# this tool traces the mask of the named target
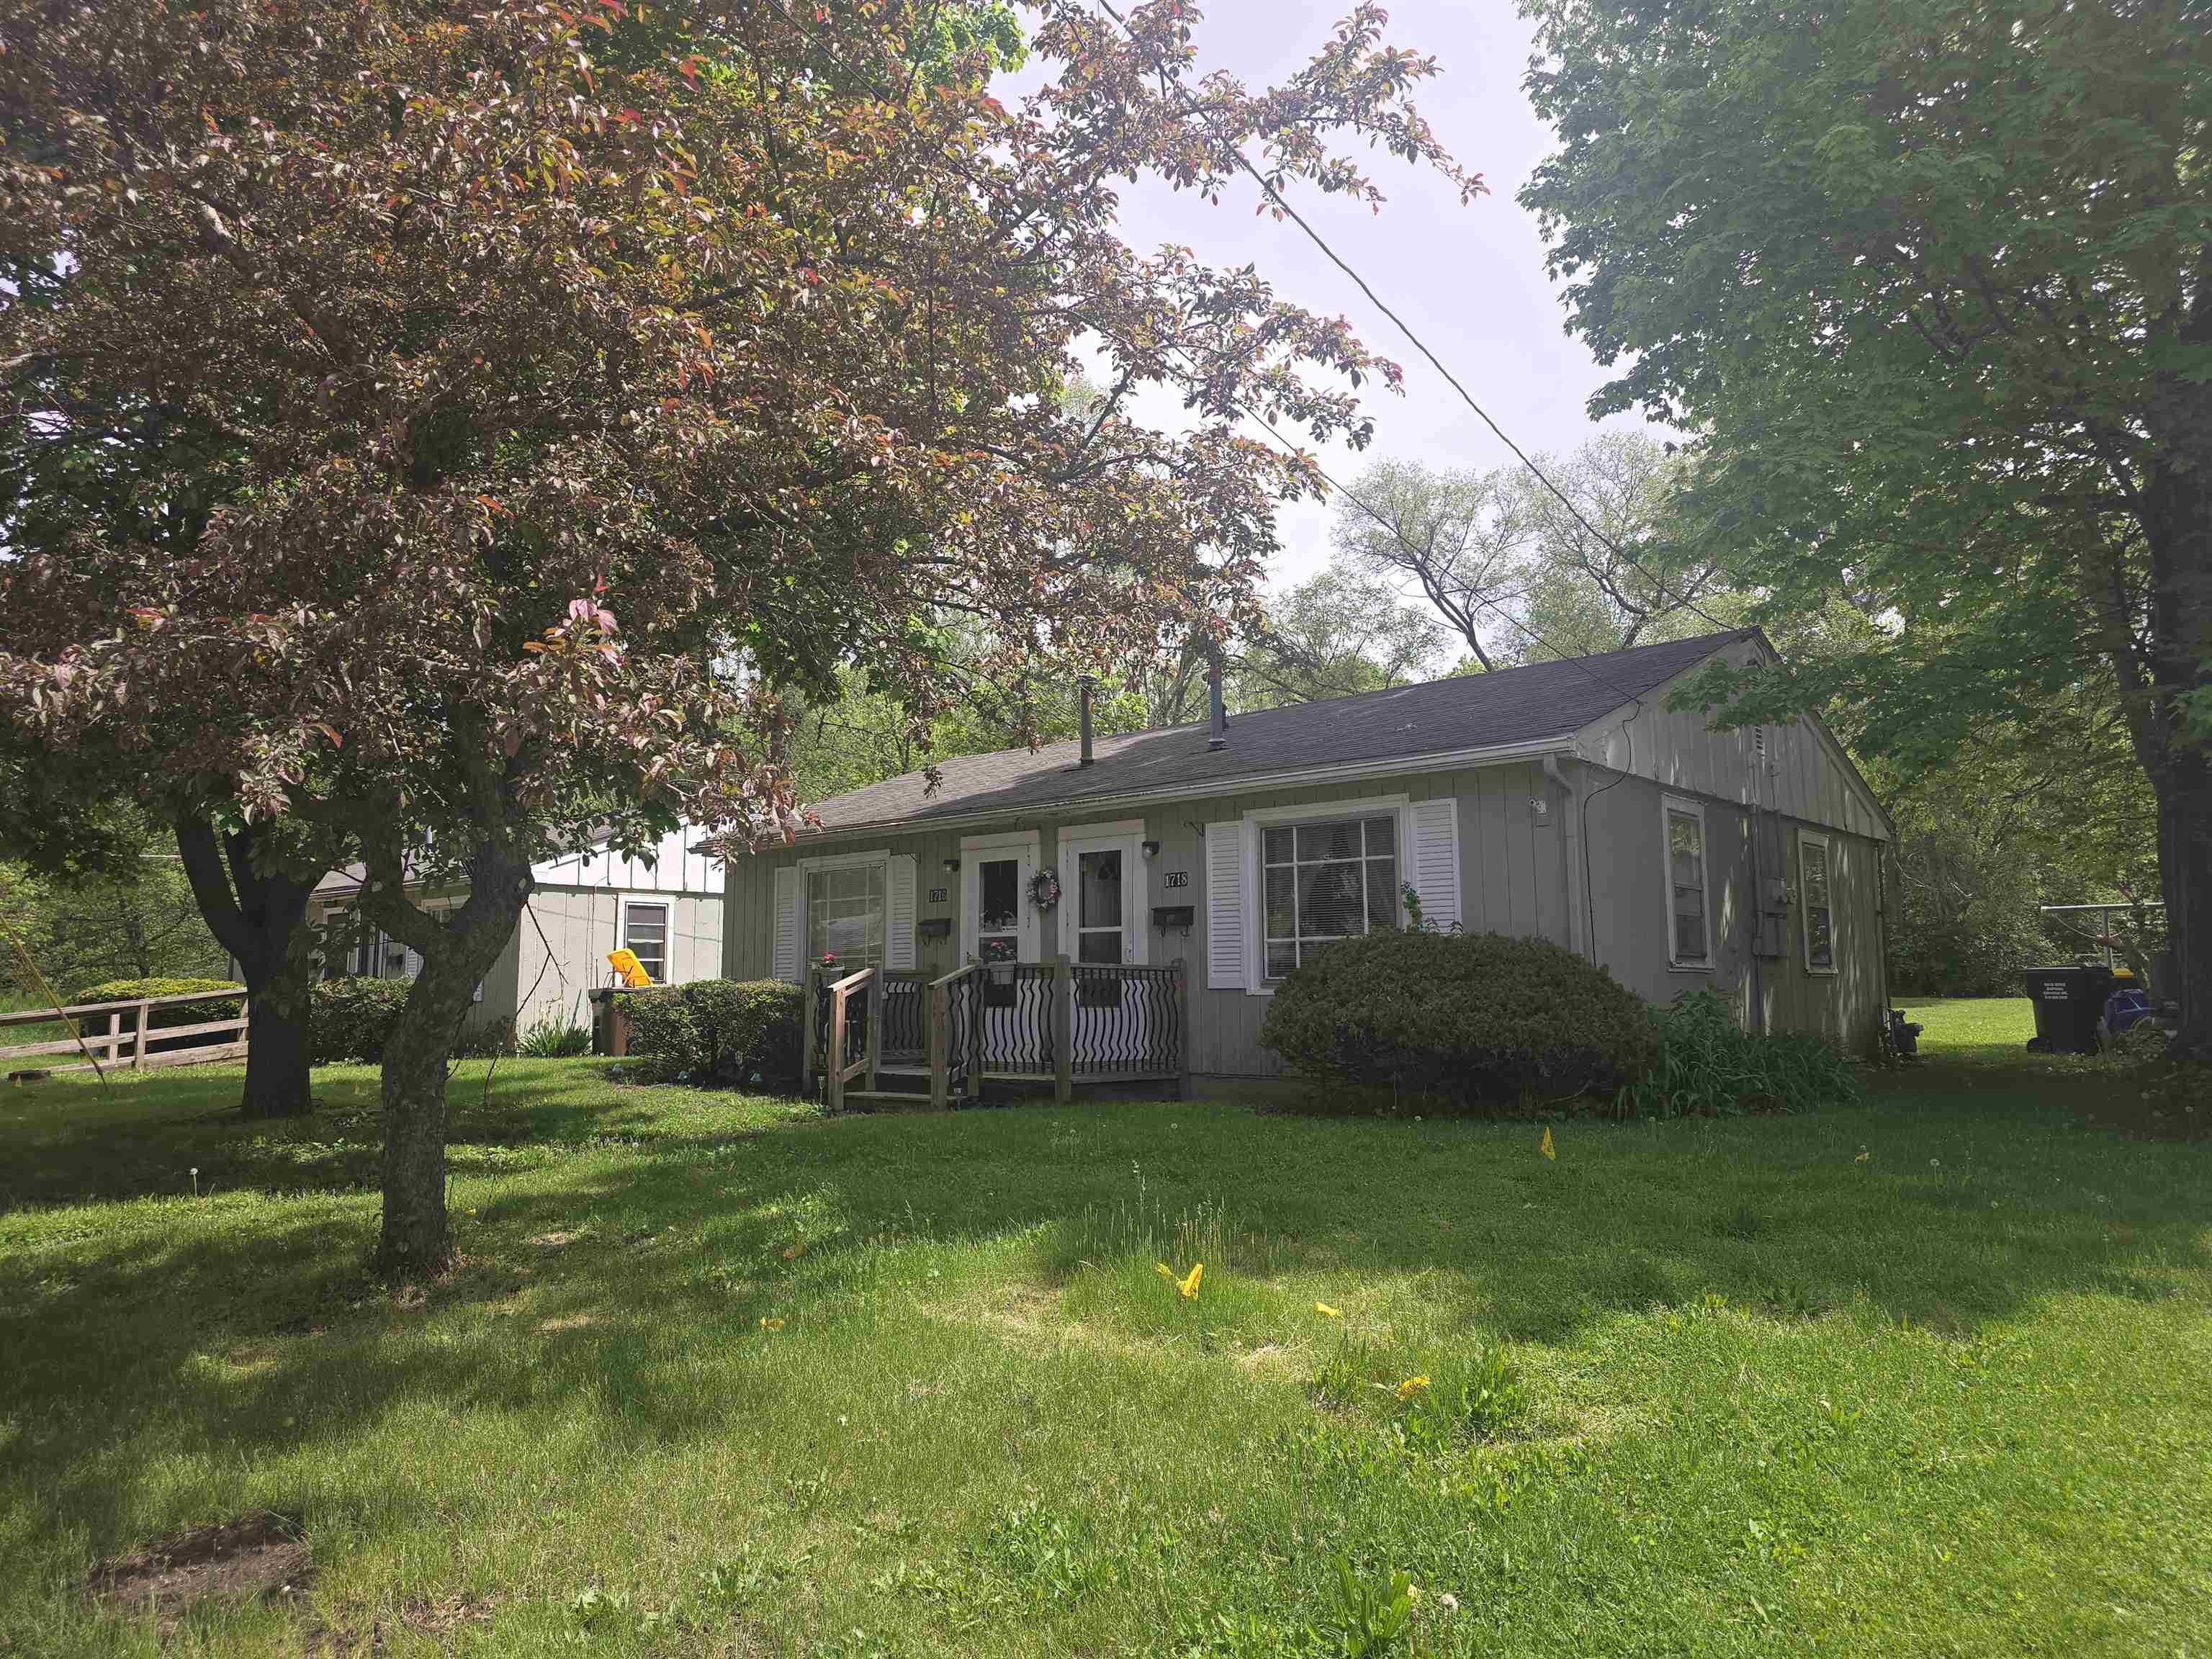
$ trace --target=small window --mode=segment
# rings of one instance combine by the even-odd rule
[[[1261,826],[1261,857],[1264,897],[1263,979],[1273,984],[1296,970],[1308,952],[1328,942],[1398,925],[1399,883],[1395,815]]]
[[[1670,963],[1674,967],[1708,968],[1712,961],[1704,808],[1693,803],[1669,799],[1663,805],[1668,872],[1668,915]]]
[[[807,872],[806,921],[809,959],[816,964],[833,957],[845,973],[884,965],[885,938],[885,864],[878,859],[865,862],[811,869]]]
[[[1800,834],[1802,901],[1807,970],[1817,973],[1834,973],[1836,967],[1830,845],[1826,836]]]
[[[667,983],[668,908],[665,904],[629,903],[624,906],[624,945],[635,954],[641,968],[657,984]]]

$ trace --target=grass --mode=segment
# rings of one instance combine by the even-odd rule
[[[1807,1118],[1555,1127],[1556,1164],[1525,1125],[1314,1120],[1208,1103],[1098,1103],[826,1121],[793,1103],[617,1085],[589,1060],[468,1062],[456,1074],[453,1200],[465,1261],[446,1282],[388,1291],[362,1271],[376,1213],[373,1073],[319,1072],[315,1116],[275,1128],[231,1119],[234,1071],[0,1091],[0,1651],[15,1654],[475,1653],[1284,1656],[1391,1650],[1476,1655],[2204,1652],[2212,1624],[2212,1148],[2132,1142],[2081,1127],[2071,1107],[2102,1074],[2022,1054],[2019,1006],[1921,1005],[1926,1062],[1876,1084],[1867,1107]],[[259,1510],[295,1522],[317,1571],[290,1600],[204,1602],[167,1626],[86,1600],[94,1565],[184,1529]],[[1194,1298],[1163,1279],[1204,1261]]]

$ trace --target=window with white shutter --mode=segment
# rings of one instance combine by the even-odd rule
[[[884,965],[890,969],[911,969],[915,964],[916,860],[911,855],[894,855],[888,860],[886,937]]]
[[[1248,943],[1244,884],[1244,845],[1243,823],[1233,820],[1206,825],[1206,878],[1207,982],[1211,988],[1246,988]]]
[[[800,981],[804,924],[802,911],[803,878],[797,867],[781,867],[774,873],[775,921],[771,974],[774,978],[789,982]]]

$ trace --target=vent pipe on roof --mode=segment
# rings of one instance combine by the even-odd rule
[[[1217,648],[1209,654],[1210,735],[1208,747],[1210,750],[1220,750],[1227,746],[1228,719],[1225,708],[1220,653]]]
[[[1092,721],[1092,704],[1095,679],[1091,675],[1083,675],[1078,680],[1080,749],[1079,765],[1086,768],[1094,764]]]

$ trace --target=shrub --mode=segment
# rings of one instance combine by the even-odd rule
[[[183,998],[198,991],[244,991],[238,980],[105,980],[79,990],[72,1002],[133,1002],[139,998]],[[163,1026],[196,1026],[207,1020],[229,1020],[243,1004],[243,998],[224,998],[217,1002],[185,1002],[167,1009],[148,1009],[145,1029],[158,1030]],[[118,1030],[137,1030],[137,1010],[118,1008]],[[94,1014],[92,1020],[103,1020],[106,1016]]]
[[[733,981],[716,979],[618,993],[617,1000],[631,1018],[629,1049],[649,1075],[787,1091],[795,1086],[800,1072],[803,994],[799,987],[780,981]]]
[[[1710,988],[1686,994],[1650,1017],[1662,1050],[1657,1062],[1644,1078],[1621,1090],[1615,1103],[1621,1115],[1678,1116],[1730,1115],[1758,1111],[1807,1111],[1855,1101],[1861,1091],[1850,1059],[1826,1040],[1808,1032],[1753,1035],[1741,1029],[1729,1006]]]
[[[320,982],[313,988],[310,1003],[310,1063],[319,1065],[344,1061],[380,1062],[386,1038],[410,990],[411,980],[345,976]]]
[[[1376,933],[1331,944],[1315,952],[1279,988],[1263,1022],[1259,1040],[1299,1073],[1358,1085],[1383,1086],[1459,1109],[1549,1103],[1579,1096],[1607,1103],[1625,1083],[1645,1075],[1659,1060],[1656,1033],[1642,1002],[1604,970],[1555,943],[1503,936],[1407,931]]]

